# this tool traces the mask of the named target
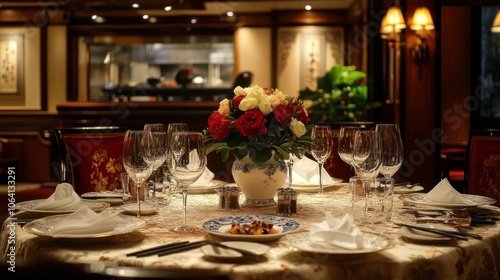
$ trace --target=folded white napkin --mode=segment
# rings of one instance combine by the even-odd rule
[[[85,205],[81,205],[80,208],[53,226],[50,230],[51,233],[64,234],[86,234],[106,232],[114,229],[117,225],[123,221],[123,219],[115,214],[110,212],[105,212],[97,213]]]
[[[193,183],[193,185],[204,185],[208,184],[213,180],[214,176],[215,176],[213,172],[212,172],[207,168],[205,168],[204,172],[198,180]]]
[[[35,210],[59,210],[57,211],[76,210],[81,206],[81,202],[80,198],[71,185],[67,183],[62,183],[57,185],[54,192],[51,196],[34,207]]]
[[[362,233],[358,227],[350,222],[348,214],[339,219],[332,216],[328,213],[325,212],[326,220],[319,223],[312,224],[310,227],[309,234],[310,239],[315,242],[322,242],[346,249],[360,249],[364,248],[364,238]]]
[[[452,187],[447,178],[444,178],[430,191],[424,196],[424,198],[431,201],[440,203],[457,204],[474,204],[463,197],[461,193],[460,193]]]
[[[302,159],[295,161],[292,170],[292,184],[319,184],[319,170],[317,162],[309,158],[304,156]],[[335,183],[335,182],[328,173],[323,166],[322,171],[322,181],[323,185],[330,185]],[[287,177],[287,182],[289,179]]]

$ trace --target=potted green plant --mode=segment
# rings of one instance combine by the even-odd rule
[[[369,117],[368,111],[372,109],[381,107],[382,103],[378,101],[369,103],[367,86],[365,84],[366,74],[361,71],[357,71],[355,66],[344,66],[336,64],[324,76],[317,79],[317,88],[314,90],[307,88],[299,91],[299,99],[303,100],[308,111],[312,122],[338,122],[351,121],[356,122],[363,121],[367,121]]]

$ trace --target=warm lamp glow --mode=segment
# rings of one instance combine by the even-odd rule
[[[380,32],[384,34],[394,33],[393,32],[397,33],[401,32],[402,29],[406,28],[406,26],[401,10],[397,7],[391,7],[387,12],[387,13],[382,20]]]
[[[414,14],[413,17],[412,23],[409,27],[413,30],[433,30],[435,27],[433,23],[433,21],[429,11],[426,7],[421,7],[416,9]]]
[[[492,32],[500,32],[500,9],[497,13],[492,26],[491,29]]]

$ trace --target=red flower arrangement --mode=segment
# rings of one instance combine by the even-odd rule
[[[263,88],[256,85],[247,88],[237,87],[233,90],[236,96],[231,100],[227,99],[222,100],[218,109],[208,118],[208,128],[203,131],[205,139],[205,145],[208,153],[215,151],[221,154],[223,160],[227,160],[231,150],[237,159],[241,160],[248,156],[253,163],[260,164],[267,162],[274,156],[274,160],[281,161],[289,158],[291,153],[299,157],[307,151],[311,143],[309,119],[308,113],[302,105],[302,101],[286,95],[277,89]]]

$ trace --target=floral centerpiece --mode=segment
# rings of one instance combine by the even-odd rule
[[[272,159],[276,161],[282,161],[288,159],[291,153],[299,157],[309,150],[309,145],[312,141],[310,135],[311,130],[307,111],[303,106],[302,101],[284,94],[278,89],[265,88],[256,85],[244,88],[238,86],[234,90],[235,96],[232,100],[226,99],[222,100],[218,109],[208,118],[208,128],[204,130],[205,144],[208,153],[215,151],[221,154],[223,161],[227,160],[231,150],[238,161],[248,156],[251,161],[258,165],[265,163]]]

